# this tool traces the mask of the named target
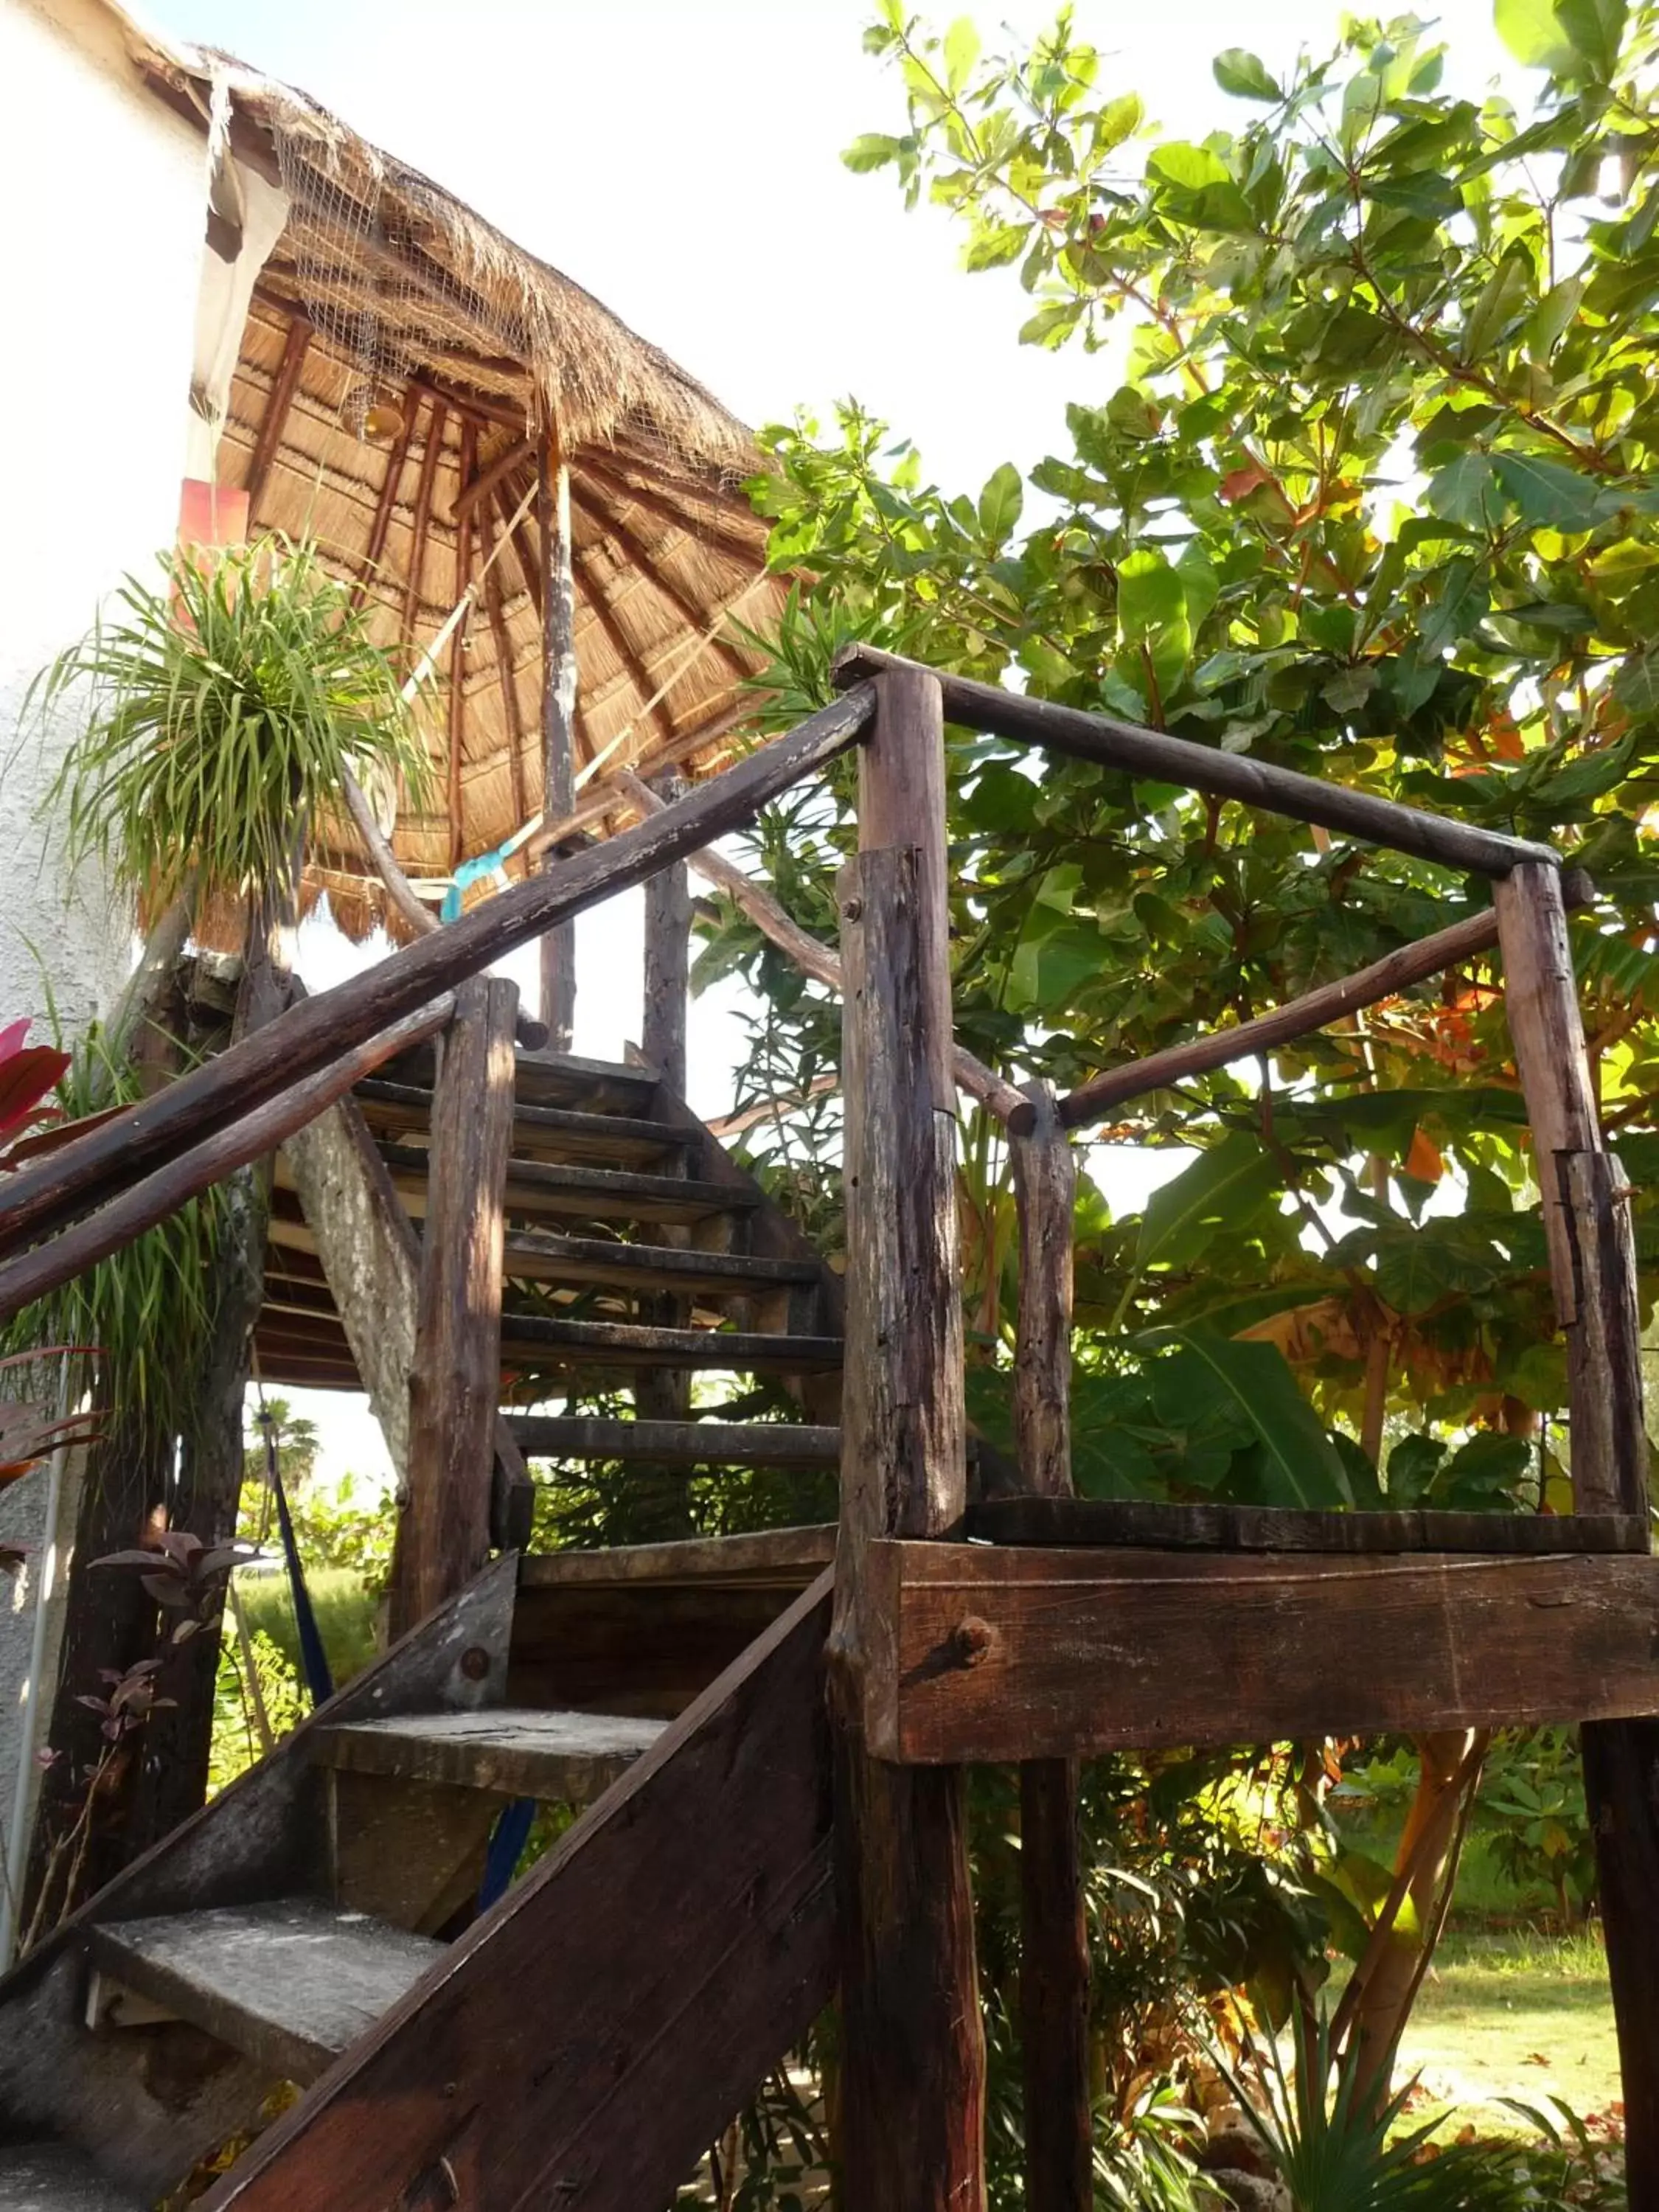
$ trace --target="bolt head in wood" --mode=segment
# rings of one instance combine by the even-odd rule
[[[470,1646],[462,1655],[459,1662],[460,1672],[470,1680],[481,1681],[485,1679],[490,1670],[490,1659],[488,1651],[481,1645]]]

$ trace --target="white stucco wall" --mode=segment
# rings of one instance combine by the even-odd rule
[[[37,809],[58,764],[67,729],[19,736],[19,709],[33,674],[87,629],[101,599],[126,572],[143,573],[174,536],[185,448],[192,348],[206,211],[206,138],[143,88],[125,60],[108,12],[90,0],[0,0],[0,283],[6,303],[6,338],[0,349],[0,418],[9,425],[4,530],[0,532],[0,1020],[46,1012],[48,988],[68,1036],[106,1006],[131,963],[131,923],[95,878],[68,886]],[[40,1468],[0,1498],[0,1534],[30,1547],[29,1567],[0,1591],[0,1859],[19,1774],[33,1780],[23,1725],[37,1589],[62,1590],[63,1540],[72,1528],[76,1486],[71,1468],[56,1528],[47,1526],[47,1471]],[[44,1680],[55,1681],[61,1607],[50,1604]]]
[[[93,879],[70,896],[35,811],[58,764],[61,743],[33,732],[18,744],[19,709],[33,674],[87,628],[101,597],[128,571],[142,572],[174,534],[188,422],[188,398],[206,205],[206,139],[143,88],[120,52],[106,15],[88,0],[0,0],[0,204],[9,210],[0,248],[9,329],[0,353],[0,418],[9,423],[6,522],[0,545],[0,1018],[45,1012],[44,968],[65,1027],[78,1030],[122,976],[130,952],[130,924]]]

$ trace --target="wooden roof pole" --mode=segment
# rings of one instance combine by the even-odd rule
[[[665,597],[695,632],[706,629],[711,619],[709,608],[701,606],[659,564],[642,538],[616,514],[608,514],[578,484],[574,496],[605,532],[613,537],[649,582]],[[717,635],[709,641],[738,679],[745,681],[752,672],[749,664],[729,641]],[[690,524],[682,517],[679,523],[689,537],[693,535]]]
[[[502,695],[510,750],[509,763],[515,823],[521,824],[529,818],[524,768],[525,725],[514,666],[512,645],[497,562],[492,556],[505,532],[492,501],[486,500],[478,509],[478,523],[484,555],[485,603],[495,651],[497,680]],[[498,544],[490,545],[492,530]]]
[[[412,532],[400,628],[404,639],[410,638],[420,598],[420,588],[430,522],[434,478],[443,442],[447,411],[443,403],[434,398],[431,404],[412,520]]]
[[[538,516],[541,555],[540,600],[543,635],[543,704],[544,817],[550,821],[569,814],[574,807],[575,727],[578,678],[574,633],[574,604],[570,476],[555,410],[547,437],[538,450]],[[568,1052],[574,1025],[575,982],[574,924],[558,923],[542,937],[540,951],[541,1017],[549,1029],[551,1050]],[[544,866],[555,865],[557,854],[550,851]]]
[[[353,586],[350,600],[354,608],[361,607],[376,578],[413,433],[420,402],[411,386],[404,394],[402,425],[388,453],[386,467],[358,580]]]
[[[574,565],[583,581],[586,601],[639,690],[641,701],[650,700],[656,687],[638,650],[627,635],[593,573],[591,564],[577,555]],[[651,710],[665,740],[672,743],[676,733],[673,716],[663,698],[656,698]]]
[[[456,626],[452,638],[448,710],[447,800],[449,817],[449,854],[452,872],[465,856],[461,774],[465,712],[466,644],[471,611],[467,609]],[[461,514],[456,526],[454,563],[454,599],[459,606],[469,590],[474,521],[470,509]],[[472,423],[463,422],[460,433],[459,476],[463,488],[471,481],[476,464],[477,433]]]
[[[312,333],[311,324],[304,316],[295,315],[289,322],[281,360],[260,424],[248,471],[247,481],[250,526],[280,443],[282,433],[299,382]]]

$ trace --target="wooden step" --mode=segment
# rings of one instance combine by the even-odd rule
[[[445,1946],[311,1897],[292,1897],[274,1901],[95,1926],[88,1932],[92,1957],[101,1972],[240,2050],[280,2078],[306,2085],[358,2039],[443,1954]]]
[[[585,1805],[600,1796],[656,1740],[665,1724],[659,1721],[584,1712],[495,1708],[476,1712],[444,1712],[319,1727],[313,1740],[313,1756],[322,1764],[354,1771],[440,1784],[454,1784],[543,1800]]]
[[[646,1366],[743,1372],[792,1374],[838,1369],[843,1362],[843,1345],[841,1338],[719,1330],[686,1329],[507,1312],[502,1316],[501,1354],[504,1370],[536,1371],[576,1367],[634,1370]]]
[[[654,1176],[635,1171],[513,1159],[508,1164],[505,1201],[508,1215],[565,1217],[634,1222],[696,1222],[714,1215],[750,1211],[763,1204],[762,1193],[684,1177]],[[425,1210],[428,1164],[424,1150],[389,1145],[381,1151],[410,1215],[420,1219]]]
[[[43,2143],[0,2149],[0,2205],[7,2212],[146,2212],[138,2197],[118,2189],[73,2147],[55,2143]]]
[[[659,1081],[653,1069],[568,1054],[520,1050],[515,1054],[515,1094],[522,1104],[640,1116],[650,1114]],[[434,1079],[435,1055],[429,1042],[400,1056],[378,1072],[386,1079],[430,1091]]]
[[[507,1415],[507,1423],[526,1456],[575,1460],[590,1459],[671,1464],[814,1469],[838,1465],[841,1432],[837,1427],[774,1422],[729,1423]]]
[[[514,1114],[512,1150],[519,1158],[587,1161],[638,1166],[684,1153],[691,1139],[686,1132],[638,1117],[529,1104],[519,1101]],[[372,1131],[390,1139],[429,1130],[433,1098],[429,1087],[369,1079],[358,1085],[354,1094]]]
[[[775,1580],[800,1589],[834,1560],[837,1530],[834,1522],[592,1549],[572,1549],[525,1557],[520,1566],[520,1591],[627,1583],[690,1584],[710,1587]]]
[[[634,1243],[532,1231],[514,1232],[507,1239],[506,1273],[509,1278],[568,1284],[613,1285],[637,1291],[665,1291],[733,1296],[816,1284],[819,1271],[815,1264],[783,1259]]]

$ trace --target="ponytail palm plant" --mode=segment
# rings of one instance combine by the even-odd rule
[[[275,537],[220,553],[181,548],[162,555],[157,586],[127,577],[106,614],[38,679],[33,697],[41,713],[67,712],[82,724],[46,802],[63,823],[70,857],[94,856],[154,914],[183,896],[246,898],[294,890],[306,824],[339,803],[346,775],[399,779],[417,805],[425,795],[429,763],[393,657],[371,637],[367,616],[310,544]]]

